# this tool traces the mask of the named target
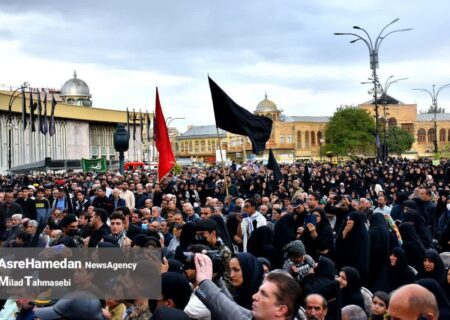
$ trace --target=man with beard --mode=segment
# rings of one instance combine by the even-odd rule
[[[120,192],[120,197],[125,200],[126,204],[127,207],[130,208],[131,211],[134,210],[135,206],[135,197],[133,193],[129,189],[129,185],[127,182],[123,182],[121,188],[122,186],[122,190]]]
[[[106,210],[99,208],[95,208],[93,215],[90,222],[90,225],[93,230],[91,235],[85,239],[85,246],[86,244],[90,247],[97,247],[98,243],[103,239],[103,237],[108,235],[112,232],[107,224],[106,224],[108,216]]]

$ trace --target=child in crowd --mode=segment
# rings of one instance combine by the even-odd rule
[[[382,291],[378,291],[374,293],[372,300],[371,313],[369,317],[369,320],[388,320],[391,318],[390,317],[387,311],[389,303],[389,295],[386,293]]]

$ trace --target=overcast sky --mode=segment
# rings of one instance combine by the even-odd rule
[[[412,88],[431,88],[433,84],[442,85],[450,82],[450,2],[443,0],[427,1],[317,0],[233,0],[221,1],[191,0],[154,1],[146,0],[119,1],[85,0],[70,1],[54,0],[1,0],[0,5],[0,85],[17,86],[27,80],[34,87],[60,88],[65,81],[71,78],[74,70],[90,86],[94,107],[126,110],[126,107],[152,111],[154,107],[155,87],[159,87],[161,101],[165,117],[186,117],[171,123],[183,132],[189,124],[195,125],[214,124],[213,110],[207,78],[208,74],[239,104],[253,112],[266,93],[286,115],[332,115],[336,108],[341,105],[361,103],[370,99],[368,92],[369,86],[360,83],[371,76],[368,49],[361,41],[350,45],[351,37],[333,36],[333,32],[354,32],[353,25],[364,27],[374,39],[383,26],[396,18],[401,18],[386,31],[413,27],[412,31],[391,34],[382,42],[379,55],[380,65],[378,71],[382,84],[389,75],[407,79],[391,86],[388,93],[404,103],[417,103],[419,110],[428,108],[432,99],[424,93],[412,91]],[[439,94],[439,105],[450,110],[450,89]]]

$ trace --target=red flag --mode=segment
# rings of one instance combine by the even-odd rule
[[[161,107],[159,97],[158,88],[156,88],[156,98],[155,107],[154,126],[155,144],[159,153],[158,176],[160,182],[164,176],[167,175],[175,164],[175,159],[170,141],[166,124],[164,116]]]

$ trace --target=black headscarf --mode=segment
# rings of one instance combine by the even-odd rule
[[[423,260],[425,256],[425,252],[426,250],[423,244],[414,227],[411,223],[402,223],[399,227],[399,231],[401,235],[403,243],[402,246],[406,254],[407,260],[409,265],[413,266],[417,270],[419,270],[423,264]]]
[[[218,237],[222,240],[223,244],[229,248],[232,253],[234,250],[231,239],[229,235],[226,227],[225,222],[221,216],[216,214],[213,214],[208,218],[214,220],[217,224],[217,229],[216,229]]]
[[[345,273],[347,280],[347,286],[341,289],[342,297],[342,307],[349,305],[354,304],[359,306],[365,310],[364,299],[361,292],[361,280],[359,272],[355,268],[351,267],[345,267],[341,269]]]
[[[445,268],[444,264],[437,251],[433,249],[427,249],[425,255],[424,260],[428,259],[433,262],[435,267],[434,268],[431,272],[427,272],[424,268],[423,263],[422,266],[419,270],[420,270],[417,276],[417,279],[427,278],[431,278],[435,280],[439,283],[444,283],[446,277]]]
[[[195,223],[191,222],[188,222],[182,226],[182,231],[180,237],[180,243],[178,247],[176,248],[175,253],[175,259],[179,260],[179,261],[183,262],[185,261],[185,257],[183,253],[183,252],[187,252],[190,245],[195,243],[196,227]]]
[[[446,295],[444,291],[437,281],[433,279],[429,278],[424,278],[417,281],[415,283],[429,290],[435,297],[438,305],[439,311],[439,319],[450,319],[450,304]]]
[[[264,274],[262,265],[258,259],[252,255],[248,253],[237,253],[233,256],[238,259],[242,273],[243,278],[243,282],[241,286],[236,289],[233,295],[234,300],[241,306],[247,309],[251,309],[252,303],[252,296],[258,291],[261,284],[263,280],[263,274]]]
[[[248,252],[257,257],[263,257],[269,260],[272,266],[277,268],[282,260],[281,253],[275,248],[273,244],[274,240],[274,232],[269,226],[263,226],[256,229],[249,238],[247,248]]]
[[[289,213],[283,216],[275,225],[274,230],[275,235],[274,236],[274,244],[277,249],[281,252],[282,248],[287,244],[296,239],[297,229],[296,222],[294,218],[293,214]]]
[[[374,292],[384,289],[386,278],[387,267],[389,263],[390,243],[390,234],[388,226],[383,214],[379,213],[373,213],[369,219],[370,225],[369,231],[370,239],[370,253],[369,276],[368,286],[371,291]]]
[[[336,240],[336,267],[341,268],[345,266],[350,266],[356,268],[360,275],[362,282],[366,283],[369,264],[370,242],[369,234],[365,225],[363,222],[363,217],[361,213],[354,211],[349,214],[348,219],[354,221],[354,226],[344,240],[343,235],[343,231],[345,228],[345,223],[342,227]]]
[[[394,267],[389,263],[387,270],[387,277],[386,292],[390,292],[404,285],[412,283],[415,281],[415,276],[412,270],[409,268],[405,252],[402,248],[396,247],[391,251],[391,255],[393,255],[398,259]]]
[[[423,244],[426,248],[430,248],[432,245],[432,235],[430,230],[426,224],[424,217],[420,215],[418,211],[411,209],[407,209],[406,214],[405,212],[404,222],[408,222],[413,223],[418,235],[420,238]]]
[[[317,237],[314,239],[312,238],[308,228],[305,229],[301,237],[301,239],[304,243],[308,254],[316,261],[320,255],[325,255],[320,252],[328,249],[327,257],[334,257],[334,246],[333,231],[330,223],[324,211],[320,208],[315,208],[312,213],[316,212],[320,214],[320,222],[316,226]]]

